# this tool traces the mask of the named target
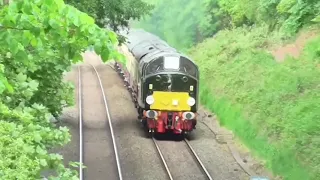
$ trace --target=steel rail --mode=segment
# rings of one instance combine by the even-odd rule
[[[106,97],[103,86],[101,80],[101,79],[98,72],[95,67],[91,64],[90,64],[93,68],[95,71],[97,76],[103,97],[104,102],[106,111],[107,112],[107,116],[110,129],[111,138],[112,138],[113,145],[116,161],[118,171],[119,179],[122,180],[123,180],[121,167],[118,153],[117,146],[115,139],[112,123],[109,110],[108,105],[106,98]]]
[[[172,174],[171,173],[166,162],[160,149],[159,146],[154,138],[152,136],[152,139],[154,143],[154,145],[155,145],[158,152],[158,154],[159,154],[164,166],[165,166],[165,168],[170,180],[173,180]]]
[[[79,164],[80,162],[79,169],[79,179],[82,180],[83,180],[83,127],[82,110],[82,91],[81,74],[81,66],[79,66],[78,69],[78,103],[79,121]]]
[[[197,161],[200,165],[202,169],[205,173],[209,180],[213,180],[213,179],[207,170],[206,167],[205,167],[200,159],[191,145],[188,141],[189,140],[184,139],[184,140],[194,156],[197,160]]]

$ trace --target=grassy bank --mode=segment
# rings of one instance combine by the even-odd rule
[[[202,82],[206,81],[206,85],[202,84],[201,101],[209,109],[217,114],[222,124],[232,130],[254,153],[267,161],[267,165],[274,173],[282,176],[288,180],[313,180],[320,179],[320,143],[320,69],[318,65],[320,61],[320,36],[308,44],[300,58],[296,59],[289,58],[283,63],[277,63],[271,54],[264,50],[269,45],[276,42],[279,38],[276,34],[268,34],[262,26],[261,28],[239,28],[228,31],[220,31],[214,39],[209,39],[193,48],[189,53],[197,62],[201,70]]]

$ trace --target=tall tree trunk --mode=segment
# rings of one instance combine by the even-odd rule
[[[10,0],[3,0],[4,5],[8,5],[10,2]]]

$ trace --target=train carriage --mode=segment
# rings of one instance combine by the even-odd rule
[[[199,102],[199,72],[198,67],[191,59],[170,46],[158,37],[141,29],[134,29],[123,35],[127,38],[127,43],[120,48],[123,53],[127,55],[127,64],[116,63],[116,67],[122,75],[128,87],[132,94],[139,116],[138,117],[148,130],[153,133],[165,133],[170,131],[176,134],[188,133],[195,129],[197,118],[197,113]]]

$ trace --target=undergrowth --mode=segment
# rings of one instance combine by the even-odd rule
[[[296,59],[288,57],[283,64],[277,63],[272,55],[265,50],[269,45],[280,40],[281,35],[271,34],[263,27],[249,29],[245,27],[221,31],[213,39],[209,39],[190,50],[191,57],[197,61],[201,71],[201,81],[206,83],[201,83],[201,102],[219,117],[221,124],[232,130],[256,155],[266,160],[267,166],[276,174],[280,175],[287,180],[313,180],[320,179],[320,133],[320,36],[307,44],[300,58]]]

